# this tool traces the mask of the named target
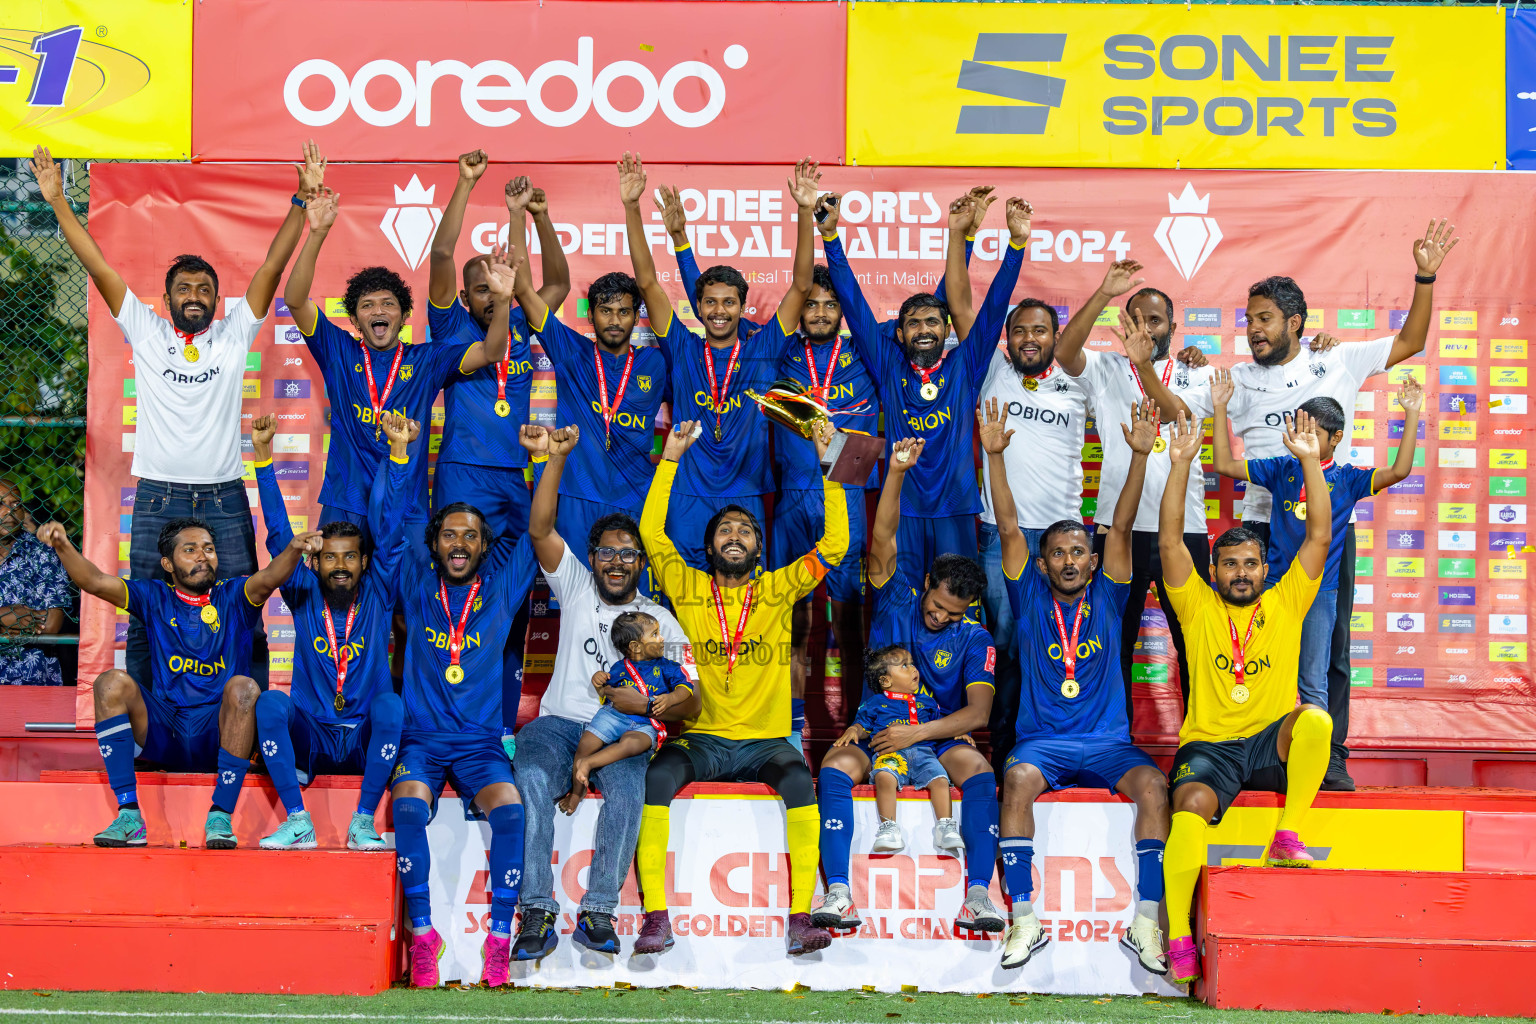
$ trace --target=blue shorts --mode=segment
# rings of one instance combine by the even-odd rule
[[[467,815],[474,797],[486,787],[498,783],[516,784],[512,767],[498,737],[490,734],[469,735],[407,731],[402,735],[401,751],[390,781],[391,788],[403,782],[414,781],[426,784],[433,794],[434,807],[447,779],[464,801]]]
[[[733,504],[751,511],[761,526],[766,530],[764,501],[761,495],[726,497],[705,497],[679,494],[674,492],[670,500],[666,529],[667,534],[688,565],[703,571],[709,571],[705,555],[705,532],[710,520],[720,508]],[[761,540],[761,565],[771,565],[769,537],[765,535]]]
[[[1130,742],[1096,737],[1073,738],[1036,738],[1019,741],[1011,751],[1005,765],[1005,770],[1023,764],[1034,764],[1040,771],[1051,790],[1076,786],[1105,789],[1114,792],[1116,785],[1127,772],[1141,766],[1157,767],[1151,757]]]
[[[822,492],[809,490],[785,490],[777,496],[771,531],[771,548],[774,554],[772,568],[777,569],[797,561],[814,549],[824,530],[824,498]],[[843,559],[826,577],[827,594],[831,600],[842,602],[862,602],[864,594],[863,555],[866,541],[865,494],[861,487],[844,487],[849,521],[849,546]],[[807,594],[801,601],[809,602],[812,595]]]
[[[360,775],[364,773],[371,731],[371,720],[365,717],[360,724],[351,727],[315,721],[296,706],[289,722],[289,732],[294,754],[296,771],[300,785],[307,785],[316,775]],[[393,756],[392,750],[385,758]]]
[[[626,732],[636,732],[646,734],[654,747],[657,737],[657,732],[648,719],[642,716],[623,713],[618,711],[608,704],[604,704],[584,729],[596,736],[606,745],[614,743]]]
[[[939,518],[901,517],[898,526],[898,566],[914,584],[920,586],[935,557],[941,554],[958,554],[974,560],[978,559],[977,518],[973,513]]]
[[[146,738],[139,755],[170,772],[217,772],[220,746],[219,717],[222,702],[189,707],[179,707],[155,697],[153,690],[142,691],[148,715]]]
[[[483,515],[488,529],[504,543],[514,543],[527,532],[531,500],[531,494],[522,468],[489,467],[439,461],[436,465],[432,494],[432,509],[434,514],[439,509],[455,502],[464,502],[477,508]],[[585,536],[580,540],[584,551]]]
[[[932,745],[928,743],[920,743],[896,752],[877,756],[870,771],[870,780],[877,773],[887,773],[895,776],[898,786],[904,787],[910,785],[925,789],[934,779],[947,778],[947,772],[940,763]]]

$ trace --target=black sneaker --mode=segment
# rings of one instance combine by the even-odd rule
[[[579,913],[572,938],[576,944],[597,952],[615,954],[619,952],[619,942],[613,926],[611,914],[584,910]]]
[[[1320,789],[1324,791],[1333,792],[1356,792],[1356,785],[1349,773],[1343,760],[1331,760]]]
[[[522,912],[521,927],[512,949],[513,959],[520,961],[540,960],[554,950],[558,942],[558,935],[556,931],[556,914],[540,908],[525,908]]]

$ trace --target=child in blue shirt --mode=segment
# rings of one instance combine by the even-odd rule
[[[869,776],[876,790],[876,808],[881,821],[871,848],[874,853],[896,853],[905,848],[904,838],[895,818],[898,789],[910,785],[928,789],[937,820],[934,832],[935,847],[957,852],[965,847],[953,817],[949,779],[931,743],[922,742],[897,751],[877,755],[868,749],[868,740],[892,724],[924,724],[942,717],[937,700],[922,686],[919,672],[910,652],[904,646],[890,645],[871,651],[865,659],[865,681],[870,693],[861,703],[853,723],[834,744],[834,748],[856,743],[865,748],[872,760]]]
[[[1327,680],[1337,608],[1337,590],[1345,537],[1355,504],[1403,480],[1411,474],[1423,396],[1422,386],[1411,377],[1405,379],[1396,399],[1405,412],[1403,438],[1392,465],[1385,469],[1341,465],[1334,461],[1335,448],[1345,441],[1345,412],[1334,398],[1316,397],[1300,405],[1296,414],[1298,428],[1309,419],[1320,441],[1321,466],[1330,491],[1333,531],[1325,569],[1318,593],[1302,625],[1299,688],[1301,702],[1328,708]],[[1214,410],[1213,467],[1223,475],[1267,488],[1273,497],[1266,566],[1266,581],[1278,583],[1298,552],[1305,536],[1306,498],[1300,461],[1291,456],[1238,461],[1231,455],[1225,409],[1236,388],[1229,370],[1216,370],[1211,379],[1211,390]]]
[[[601,767],[660,747],[667,733],[659,717],[665,711],[695,699],[695,686],[678,663],[664,657],[665,644],[657,618],[643,612],[629,611],[619,615],[609,630],[614,649],[624,655],[612,673],[596,672],[592,679],[602,705],[580,737],[573,764],[571,789],[559,801],[560,809],[572,815],[586,793],[591,773]],[[611,702],[611,690],[635,688],[647,699],[650,715],[620,712]]]

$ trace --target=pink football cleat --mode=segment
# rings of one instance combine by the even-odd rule
[[[1295,831],[1278,829],[1269,847],[1265,862],[1267,866],[1306,868],[1314,867],[1315,861]]]
[[[488,934],[483,944],[481,952],[483,963],[482,982],[487,986],[493,988],[508,984],[510,980],[511,937]]]
[[[445,951],[445,943],[434,928],[425,933],[412,936],[410,950],[410,983],[412,988],[435,988],[440,984],[439,969],[439,962]]]
[[[1201,976],[1199,952],[1194,939],[1190,936],[1169,940],[1167,953],[1170,966],[1168,974],[1170,980],[1175,984],[1184,984],[1192,982]]]

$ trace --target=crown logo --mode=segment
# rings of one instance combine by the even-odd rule
[[[1163,218],[1153,236],[1164,253],[1187,281],[1200,269],[1223,238],[1222,233],[1215,219],[1207,215],[1210,195],[1197,196],[1192,184],[1187,182],[1182,193],[1177,196],[1168,193],[1169,215]]]
[[[394,185],[395,201],[397,205],[432,205],[436,187],[424,188],[415,174],[404,188]],[[1204,213],[1205,209],[1203,204],[1198,212]],[[1186,195],[1190,194],[1190,189],[1186,186]]]
[[[432,205],[436,187],[425,188],[414,173],[407,186],[393,186],[397,206],[386,211],[380,225],[382,231],[399,257],[414,271],[426,258],[432,237],[441,219],[441,211]]]
[[[1209,195],[1203,196],[1196,196],[1192,183],[1186,183],[1184,190],[1178,197],[1168,194],[1170,214],[1195,214],[1204,215],[1208,213]],[[430,193],[427,201],[430,202]]]

